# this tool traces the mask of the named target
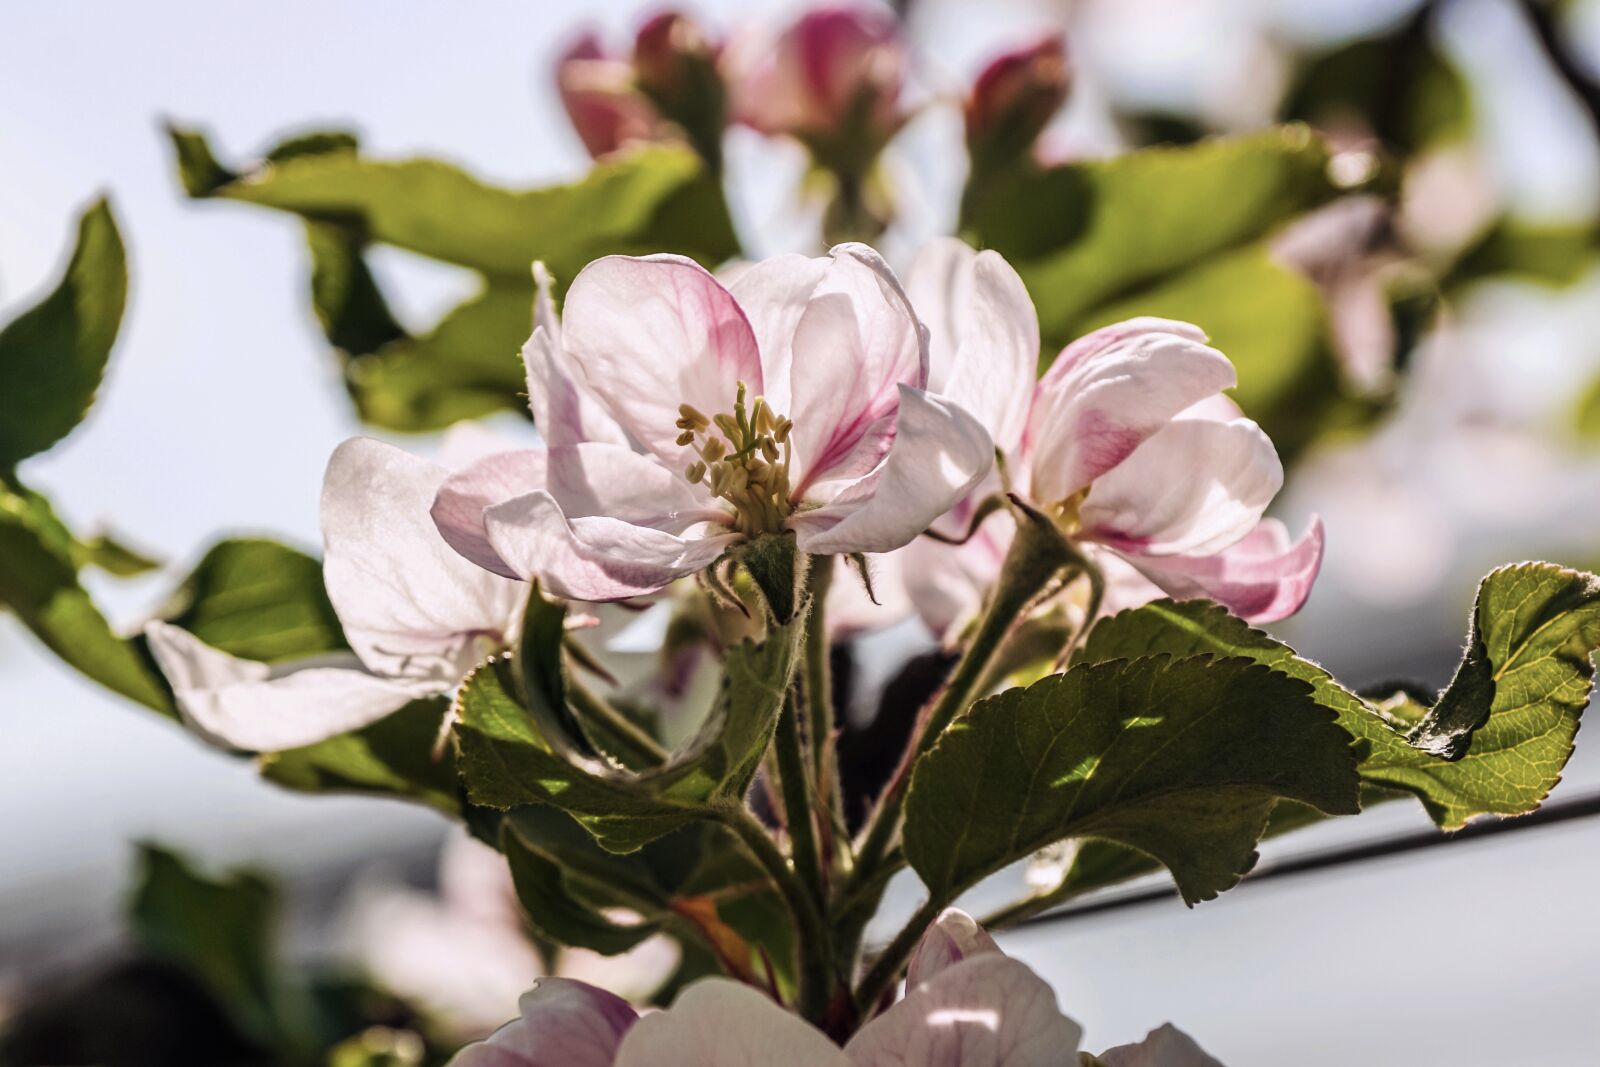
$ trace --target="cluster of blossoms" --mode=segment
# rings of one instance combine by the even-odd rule
[[[483,1042],[467,1047],[452,1061],[453,1067],[908,1067],[914,1065],[965,1067],[1042,1067],[1078,1063],[1082,1028],[1058,1010],[1052,989],[1025,965],[1004,955],[990,936],[966,914],[951,908],[928,928],[908,964],[905,996],[857,1032],[842,1049],[819,1030],[776,1006],[764,993],[725,979],[705,979],[684,990],[670,1009],[641,1016],[628,1002],[584,982],[560,978],[542,979],[520,1000],[521,1015]],[[1086,1061],[1108,1067],[1221,1067],[1187,1036],[1166,1025],[1137,1044],[1110,1049]]]
[[[604,257],[574,278],[558,317],[548,276],[537,268],[536,326],[523,352],[540,448],[503,449],[478,431],[453,434],[438,465],[369,439],[346,441],[330,460],[323,496],[326,586],[353,652],[344,660],[272,665],[236,659],[167,624],[152,623],[147,636],[191,726],[218,744],[271,752],[359,729],[419,697],[451,690],[487,655],[514,641],[529,581],[567,600],[592,603],[649,597],[690,576],[725,589],[725,574],[777,542],[808,556],[843,558],[898,581],[934,632],[955,637],[1034,542],[1017,531],[1045,527],[1096,594],[1086,603],[1058,583],[1020,607],[1039,615],[1076,608],[1080,629],[1100,611],[1160,595],[1209,596],[1254,621],[1282,618],[1303,603],[1320,562],[1323,535],[1316,521],[1297,542],[1264,513],[1283,476],[1270,441],[1221,394],[1235,383],[1230,362],[1188,323],[1143,318],[1104,328],[1068,346],[1036,381],[1040,339],[1035,310],[1017,274],[1000,256],[948,240],[929,245],[910,267],[906,286],[872,248],[846,243],[822,257],[780,256],[717,276],[681,256]],[[963,1064],[1052,1064],[1077,1043],[1078,1028],[1056,1012],[1048,988],[961,916],[945,916],[913,962],[907,997],[864,1026],[843,1050],[754,990],[721,980],[694,985],[670,1011],[640,1020],[623,1001],[577,982],[546,978],[523,1000],[524,1019],[462,1056],[462,1064],[941,1063],[961,1047]],[[1107,1063],[1208,1063],[1141,1050],[1107,1053]]]

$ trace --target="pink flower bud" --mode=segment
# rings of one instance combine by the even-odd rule
[[[590,32],[577,39],[558,60],[556,74],[558,90],[572,125],[592,157],[598,158],[614,152],[630,143],[672,140],[675,136],[653,106],[636,88],[633,67],[626,60],[606,55],[597,34]]]
[[[634,54],[634,70],[639,85],[654,96],[676,97],[692,91],[696,69],[715,65],[719,49],[692,19],[676,11],[664,11],[648,19],[637,32]]]
[[[900,103],[907,56],[896,19],[888,10],[875,7],[841,5],[816,8],[803,15],[772,42],[747,42],[736,78],[736,118],[764,133],[796,135],[809,143],[848,141],[867,143],[869,158],[898,128],[904,118]]]
[[[964,109],[968,144],[974,158],[985,164],[1005,164],[1026,153],[1065,100],[1071,83],[1063,35],[1052,34],[1034,43],[997,56],[978,74]]]

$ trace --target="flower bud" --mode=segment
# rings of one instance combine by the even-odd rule
[[[771,42],[747,39],[733,63],[736,119],[766,134],[790,134],[804,141],[827,167],[863,172],[905,120],[901,99],[907,56],[896,19],[889,11],[875,7],[840,5],[816,8],[803,15]]]
[[[574,128],[591,156],[600,158],[635,142],[656,142],[674,139],[674,134],[651,103],[636,89],[632,67],[627,61],[606,55],[597,35],[591,32],[580,37],[561,55],[556,68],[557,87],[564,107]]]
[[[1052,34],[1034,43],[996,56],[977,77],[965,106],[966,139],[976,167],[991,169],[1008,165],[1025,155],[1066,99],[1071,82],[1063,35]]]
[[[639,28],[632,62],[637,89],[654,105],[661,115],[682,129],[696,150],[713,168],[720,165],[722,136],[727,120],[727,92],[719,66],[721,45],[711,40],[693,20],[679,12],[665,11],[649,19]]]

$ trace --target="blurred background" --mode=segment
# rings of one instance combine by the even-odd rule
[[[1297,530],[1313,511],[1328,523],[1328,560],[1306,611],[1275,631],[1355,687],[1401,677],[1439,686],[1454,668],[1475,581],[1496,564],[1523,559],[1600,564],[1600,302],[1600,3],[1367,0],[915,0],[906,14],[921,108],[883,160],[898,212],[882,246],[901,265],[924,237],[953,229],[966,170],[958,99],[988,57],[1045,29],[1066,32],[1072,93],[1040,143],[1054,159],[1081,159],[1301,117],[1319,122],[1360,168],[1375,137],[1399,152],[1402,254],[1387,237],[1361,243],[1361,278],[1404,274],[1433,253],[1455,263],[1421,288],[1434,305],[1415,334],[1386,310],[1374,344],[1360,295],[1328,298],[1335,330],[1349,307],[1345,374],[1377,402],[1356,428],[1306,436],[1277,511]],[[554,61],[584,23],[624,43],[654,3],[283,1],[269,6],[7,5],[0,7],[0,307],[23,307],[54,278],[72,219],[99,192],[112,195],[129,250],[132,289],[118,349],[91,418],[65,443],[22,469],[76,530],[102,527],[171,565],[135,580],[84,577],[114,622],[137,625],[221,531],[262,533],[314,551],[321,468],[342,438],[373,431],[425,452],[437,443],[359,424],[307,300],[304,229],[292,216],[185,197],[162,122],[203,128],[221,158],[248,159],[296,130],[354,128],[368,156],[444,158],[491,182],[523,188],[576,178],[589,163],[554,91]],[[1600,1017],[1591,1003],[1600,973],[1600,820],[1574,820],[1247,885],[1191,912],[1171,898],[1015,931],[1004,945],[1044,973],[1096,1048],[1131,1040],[1173,1018],[1231,1067],[1352,1063],[1573,1064],[1600,1063]],[[159,840],[214,868],[254,863],[286,881],[292,954],[345,952],[351,888],[372,881],[428,882],[446,821],[427,810],[375,800],[299,796],[263,782],[252,769],[67,670],[8,616],[0,620],[0,1001],[14,1000],[117,947],[136,841]],[[757,253],[814,247],[819,208],[805,199],[800,149],[735,129],[727,140],[727,191],[744,246]],[[383,246],[369,259],[403,326],[418,331],[475,290],[472,273]],[[1421,809],[1393,804],[1266,849],[1264,862],[1429,827]],[[1600,792],[1600,750],[1581,739],[1557,799]],[[792,12],[789,6],[703,1],[692,12],[716,28]],[[509,413],[490,420],[513,437],[532,431]],[[1329,268],[1329,291],[1358,282]],[[927,640],[901,628],[897,649]],[[1334,96],[1349,110],[1313,112]]]

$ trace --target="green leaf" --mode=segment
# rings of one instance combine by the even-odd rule
[[[287,788],[310,793],[359,793],[404,798],[427,804],[453,816],[460,812],[459,782],[453,753],[447,748],[436,754],[445,713],[450,709],[447,697],[420,699],[366,727],[305,747],[261,755],[259,764],[262,777]]]
[[[58,285],[43,301],[21,314],[0,332],[0,415],[0,475],[12,470],[19,461],[52,447],[83,419],[100,384],[120,323],[126,298],[127,276],[124,247],[108,202],[100,200],[80,217],[75,248]]]
[[[709,817],[712,808],[739,804],[769,743],[792,675],[803,630],[803,614],[786,626],[772,628],[765,642],[739,644],[727,653],[719,697],[694,738],[664,766],[636,775],[592,754],[566,703],[558,652],[551,654],[552,640],[524,642],[523,663],[530,708],[522,707],[513,696],[518,689],[509,657],[499,657],[470,676],[458,694],[456,731],[468,793],[475,803],[502,810],[526,804],[550,804],[566,811],[612,851],[628,852],[692,820]],[[529,631],[537,632],[546,613],[530,609]]]
[[[265,539],[227,539],[209,549],[160,614],[168,621],[190,632],[209,645],[241,658],[271,663],[348,650],[342,628],[325,592],[320,561],[295,549]]]
[[[149,953],[182,967],[199,980],[247,1033],[271,1047],[281,1044],[283,1034],[275,980],[274,941],[278,903],[276,889],[261,875],[243,870],[215,880],[196,873],[177,854],[148,844],[140,846],[140,877],[129,906],[132,935]]]
[[[1181,148],[1150,148],[1111,159],[1017,172],[996,181],[983,197],[965,205],[963,229],[978,245],[997,249],[1017,268],[1034,299],[1047,343],[1059,345],[1073,339],[1075,327],[1102,306],[1131,298],[1136,291],[1214,255],[1258,239],[1276,225],[1331,198],[1338,191],[1326,177],[1327,150],[1305,127],[1291,126],[1242,137],[1212,140]]]
[[[1471,282],[1498,277],[1525,280],[1557,287],[1569,286],[1587,276],[1600,253],[1600,229],[1592,223],[1543,224],[1524,222],[1508,216],[1500,219],[1472,244],[1449,271],[1442,284],[1451,292]]]
[[[1087,837],[1113,841],[1152,855],[1170,869],[1186,903],[1209,899],[1235,884],[1255,861],[1254,847],[1279,799],[1294,798],[1333,815],[1356,812],[1358,779],[1349,737],[1313,699],[1307,684],[1242,659],[1160,657],[1086,665],[979,702],[949,729],[913,772],[903,840],[907,858],[938,901],[949,901],[987,875],[1058,840]]]
[[[1574,426],[1578,436],[1588,444],[1600,439],[1600,376],[1591,381],[1583,390],[1574,411]]]
[[[0,480],[0,606],[13,612],[50,650],[73,668],[110,689],[168,715],[176,715],[166,689],[136,645],[117,636],[77,579],[76,541],[55,516],[44,497]]]
[[[1364,783],[1404,791],[1417,795],[1436,823],[1450,830],[1482,814],[1522,814],[1535,809],[1554,786],[1568,757],[1592,681],[1591,653],[1600,646],[1600,589],[1594,576],[1542,563],[1504,567],[1483,579],[1472,618],[1466,658],[1436,707],[1418,723],[1395,722],[1332,679],[1321,667],[1297,656],[1292,649],[1206,601],[1158,601],[1102,621],[1091,633],[1079,657],[1084,663],[1151,653],[1241,655],[1310,683],[1318,702],[1336,711],[1341,725],[1368,746],[1359,767]]]
[[[100,533],[87,540],[77,540],[75,556],[80,567],[93,566],[117,577],[132,577],[148,573],[160,568],[161,562],[123,543],[108,533]]]

